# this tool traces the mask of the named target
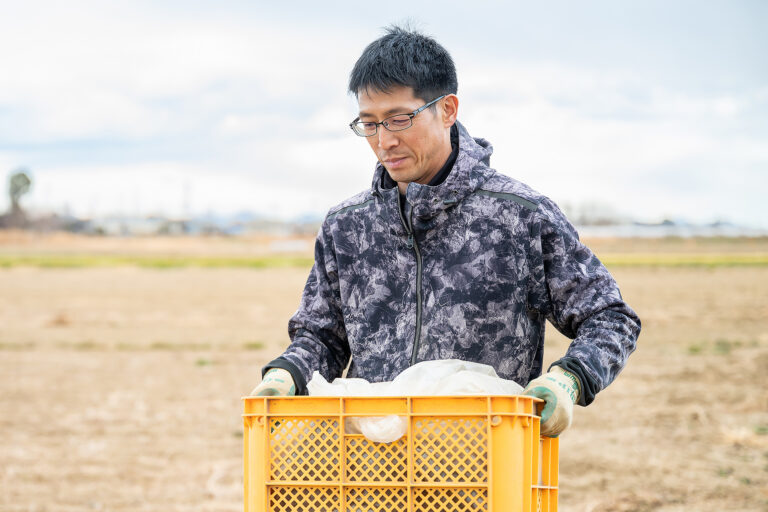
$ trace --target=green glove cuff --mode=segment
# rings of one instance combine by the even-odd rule
[[[560,374],[567,378],[570,382],[570,386],[566,385],[562,380],[548,379],[556,383],[567,392],[572,399],[574,404],[578,402],[581,392],[581,385],[578,378],[572,373],[559,366],[553,366],[550,372]]]

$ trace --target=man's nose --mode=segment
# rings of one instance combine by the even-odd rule
[[[397,145],[398,141],[397,136],[392,132],[388,130],[383,126],[379,126],[377,133],[379,147],[383,149],[388,149],[393,147]]]

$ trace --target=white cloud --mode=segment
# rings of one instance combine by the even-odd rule
[[[216,17],[180,10],[175,17],[151,4],[16,4],[0,20],[0,61],[4,66],[0,86],[0,172],[24,164],[32,166],[37,185],[29,201],[39,208],[69,206],[84,214],[113,210],[182,213],[187,203],[195,211],[252,209],[286,216],[308,211],[323,213],[329,206],[369,186],[375,157],[363,140],[354,137],[347,127],[357,107],[345,93],[347,74],[363,46],[380,32],[370,25],[336,30],[345,23],[278,22],[269,18],[217,13]],[[514,51],[479,54],[477,44],[450,33],[460,81],[460,119],[474,135],[488,138],[497,148],[491,164],[556,199],[570,201],[612,201],[619,211],[646,218],[669,214],[702,220],[717,216],[768,225],[768,216],[756,191],[765,188],[768,162],[768,130],[757,127],[768,112],[768,89],[761,84],[714,91],[664,85],[627,62],[616,68],[551,59],[516,59]],[[724,190],[743,199],[726,203],[717,200]],[[740,181],[753,183],[746,191],[731,185]]]
[[[484,65],[468,69],[470,93],[460,108],[460,117],[473,135],[487,138],[496,146],[492,166],[527,183],[558,201],[571,203],[596,202],[612,203],[618,211],[640,218],[654,220],[668,216],[699,220],[729,219],[755,226],[768,226],[768,210],[753,187],[764,188],[768,183],[768,173],[754,174],[756,168],[768,169],[768,146],[765,132],[747,132],[738,129],[739,115],[745,112],[768,110],[762,89],[727,95],[686,95],[652,86],[643,87],[649,93],[637,101],[632,94],[643,82],[623,75],[559,67],[526,66],[520,63],[498,63],[494,68]],[[735,117],[736,129],[724,128]],[[751,183],[749,190],[733,184]],[[731,196],[725,202],[722,196],[726,191]]]
[[[327,34],[320,28],[302,31],[302,39],[265,23],[186,21],[171,21],[154,16],[149,12],[115,12],[104,4],[93,4],[90,9],[20,11],[0,22],[0,59],[3,63],[4,78],[0,86],[0,104],[12,107],[5,123],[0,124],[0,137],[9,142],[34,142],[110,136],[147,137],[183,130],[185,122],[203,123],[209,116],[221,116],[222,112],[259,107],[276,100],[302,99],[310,89],[315,96],[336,89],[343,98],[346,64],[353,56],[341,35]],[[307,39],[322,37],[323,45],[307,45]],[[347,54],[350,59],[327,58],[329,52],[338,57]]]

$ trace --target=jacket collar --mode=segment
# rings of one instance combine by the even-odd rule
[[[471,137],[463,125],[456,121],[459,135],[459,153],[453,168],[444,182],[436,186],[423,185],[413,182],[409,183],[406,192],[407,200],[413,210],[414,227],[422,224],[433,224],[429,221],[443,211],[455,206],[480,187],[494,171],[489,168],[490,158],[493,151],[492,145],[484,139]],[[381,163],[377,162],[372,184],[372,194],[383,199],[387,210],[396,209],[390,213],[390,219],[401,223],[397,206],[398,187],[384,188],[382,177],[387,172]],[[422,228],[430,227],[423,225]]]

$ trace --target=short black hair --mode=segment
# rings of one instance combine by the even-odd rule
[[[415,96],[427,102],[445,94],[456,94],[458,85],[455,66],[451,57],[447,50],[432,38],[409,28],[393,25],[385,28],[386,34],[369,44],[365,49],[350,74],[349,91],[357,97],[360,92],[369,90],[381,92],[387,92],[391,87],[404,86],[412,88]]]

